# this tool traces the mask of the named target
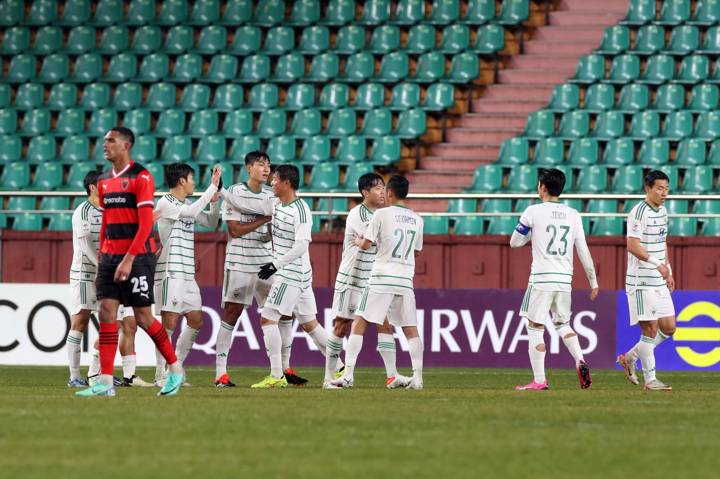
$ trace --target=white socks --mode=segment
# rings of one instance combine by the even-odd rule
[[[68,362],[70,373],[70,380],[81,379],[80,368],[81,345],[83,334],[81,331],[70,330],[67,337],[66,342],[68,358]]]
[[[396,347],[394,338],[392,334],[382,333],[378,333],[378,338],[377,349],[384,363],[386,371],[386,377],[392,377],[397,375],[396,362]]]
[[[327,333],[323,327],[318,324],[313,330],[308,333],[311,338],[321,353],[321,354],[325,355],[327,346]]]
[[[584,361],[584,357],[580,346],[578,337],[570,326],[565,324],[555,328],[558,334],[562,339],[562,340],[575,361],[576,367],[578,366],[580,361]],[[567,338],[566,336],[573,334]]]
[[[176,353],[178,360],[181,364],[185,361],[193,345],[200,330],[187,326],[181,331],[176,346]]]
[[[229,324],[224,321],[220,321],[220,326],[216,340],[216,379],[227,373],[227,360],[232,341],[233,333],[235,326]]]
[[[264,341],[267,353],[270,360],[271,376],[275,378],[281,378],[283,374],[281,355],[281,338],[279,329],[277,324],[269,324],[262,327]]]
[[[627,352],[625,354],[627,360],[633,362],[633,363],[638,360],[640,356],[639,351],[640,346],[643,341],[641,335],[641,340],[637,343]],[[656,336],[652,341],[654,346],[657,347],[665,341],[671,337],[667,335],[658,330]]]
[[[421,340],[419,337],[415,337],[408,340],[408,344],[412,367],[413,369],[413,378],[418,380],[422,382],[423,366],[423,345]]]
[[[363,340],[363,336],[361,335],[351,334],[348,341],[346,353],[346,358],[345,371],[344,375],[346,378],[353,379],[354,375],[354,370],[358,356],[362,348]]]
[[[93,347],[92,360],[90,366],[88,370],[88,378],[99,374],[100,370],[99,354],[99,350]]]
[[[331,380],[333,375],[337,369],[337,365],[341,352],[343,339],[335,335],[334,332],[328,333],[327,344],[325,355],[326,360],[325,371],[325,381]]]
[[[546,381],[544,361],[546,353],[546,351],[539,351],[536,346],[544,345],[543,334],[545,329],[535,329],[529,323],[527,327],[529,342],[529,356],[535,382],[541,384]]]
[[[281,319],[278,323],[278,326],[281,339],[281,358],[283,371],[290,368],[290,360],[292,349],[294,323],[294,319],[285,320]]]
[[[135,353],[126,356],[122,356],[122,361],[123,377],[129,379],[133,377],[136,372],[136,354]]]
[[[650,338],[642,335],[639,344],[637,347],[639,358],[642,363],[644,379],[646,384],[656,379],[655,359],[654,354],[655,344],[655,338]]]

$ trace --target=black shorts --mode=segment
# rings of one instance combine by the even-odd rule
[[[149,254],[137,256],[134,261],[128,280],[117,283],[113,282],[116,269],[122,260],[123,255],[111,255],[101,254],[97,271],[96,285],[97,299],[113,299],[117,300],[126,307],[146,307],[154,304],[153,288],[156,262],[154,255]]]

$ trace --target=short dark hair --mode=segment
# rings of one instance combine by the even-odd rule
[[[551,196],[559,196],[563,192],[566,181],[565,174],[560,170],[556,168],[551,168],[549,169],[541,169],[538,176],[538,183],[545,186]]]
[[[409,190],[409,184],[408,180],[404,177],[400,175],[392,175],[386,185],[386,189],[392,191],[394,196],[401,200],[406,198],[408,194]]]
[[[256,150],[250,152],[245,155],[244,161],[246,166],[252,165],[256,162],[261,161],[266,161],[270,162],[270,159],[266,152]]]
[[[358,180],[358,188],[360,193],[362,194],[362,191],[368,191],[379,184],[384,184],[383,177],[376,173],[372,172],[362,175]]]
[[[299,172],[298,168],[294,165],[290,164],[283,164],[278,166],[275,172],[280,181],[289,181],[290,185],[293,190],[298,190],[299,186]]]
[[[97,170],[93,170],[88,172],[84,178],[83,183],[85,190],[88,195],[90,194],[90,186],[93,185],[97,186],[98,180],[101,173]]]
[[[664,180],[669,182],[669,177],[663,172],[659,170],[650,170],[644,177],[644,185],[649,188],[653,187],[656,180]]]
[[[125,140],[130,142],[131,146],[133,146],[135,141],[135,137],[133,131],[128,128],[120,126],[112,128],[108,131],[112,131],[116,132],[122,136]]]
[[[191,173],[194,174],[194,170],[189,164],[183,163],[178,162],[167,165],[165,169],[165,180],[169,188],[173,188],[179,184],[180,179],[188,177]]]

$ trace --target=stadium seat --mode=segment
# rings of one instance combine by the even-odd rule
[[[219,129],[219,124],[218,113],[212,110],[202,110],[193,113],[188,124],[187,132],[191,137],[200,138],[207,136],[216,134]]]
[[[424,99],[421,106],[426,112],[441,112],[451,108],[454,104],[454,88],[452,85],[444,83],[434,83],[428,88]]]
[[[450,66],[449,72],[444,80],[451,83],[467,84],[475,80],[479,76],[480,68],[479,59],[477,55],[469,52],[463,52],[453,56]]]
[[[668,176],[669,180],[669,191],[677,191],[679,186],[679,180],[680,176],[679,174],[679,170],[676,166],[667,164],[657,167],[657,169],[663,172]]]
[[[676,26],[672,31],[667,47],[664,49],[665,53],[672,55],[687,55],[692,53],[700,47],[700,33],[697,27],[689,25]]]
[[[714,111],[708,111],[710,112],[705,112],[698,115],[695,126],[694,136],[697,138],[701,138],[709,141],[714,139],[720,137],[720,112]]]
[[[78,161],[71,164],[66,182],[59,189],[72,191],[73,190],[84,190],[84,186],[83,182],[86,175],[91,171],[96,170],[96,166],[93,162],[87,161]]]
[[[664,113],[683,109],[685,104],[685,90],[683,86],[676,84],[665,84],[660,85],[656,93],[655,100],[651,108],[652,109]],[[692,107],[687,107],[692,111]]]
[[[0,136],[0,141],[3,146],[0,150],[0,163],[9,163],[21,160],[22,144],[20,137],[12,135]]]
[[[673,81],[677,83],[688,84],[695,84],[703,81],[708,78],[710,70],[709,59],[703,55],[688,55],[683,58],[678,73]]]
[[[410,28],[407,41],[404,50],[407,53],[413,55],[421,55],[434,49],[436,45],[436,30],[432,26],[421,23]]]
[[[458,235],[483,235],[485,218],[480,216],[461,216],[453,218],[454,222],[453,234]],[[488,234],[500,234],[496,232],[492,233],[488,232]]]
[[[28,15],[25,19],[24,24],[28,25],[37,26],[48,25],[55,21],[58,17],[58,3],[54,0],[50,0],[46,1],[33,1],[30,6],[30,10]]]
[[[659,18],[656,23],[660,25],[679,25],[690,19],[690,0],[673,0],[671,1],[663,2],[662,5]]]
[[[164,0],[157,18],[154,23],[164,26],[172,26],[184,23],[188,16],[188,6],[186,0]]]
[[[368,0],[364,3],[361,18],[357,23],[364,25],[381,25],[388,22],[390,18],[391,6],[391,2],[388,0]]]
[[[702,200],[696,200],[694,205],[693,212],[697,214],[720,214],[720,202],[713,200],[706,199]]]
[[[124,23],[131,26],[144,26],[150,24],[155,20],[156,12],[156,2],[153,0],[131,0],[129,5],[127,14]]]
[[[624,137],[609,141],[606,146],[603,156],[603,164],[607,166],[619,166],[631,164],[634,159],[634,142],[629,138]]]
[[[258,112],[277,107],[279,102],[279,90],[277,85],[269,83],[260,83],[253,86],[251,90],[248,102],[248,106],[251,111],[258,111]]]
[[[598,140],[591,138],[583,138],[572,141],[568,154],[568,163],[573,166],[583,167],[589,165],[595,164],[598,162],[599,154],[599,149]]]
[[[165,183],[165,166],[160,163],[152,163],[143,165],[152,176],[156,187],[162,187]]]
[[[603,55],[592,54],[590,55],[581,56],[576,68],[575,76],[569,80],[571,82],[585,84],[592,84],[605,78],[605,61]]]
[[[253,4],[252,0],[228,0],[226,3],[222,18],[219,23],[223,25],[241,25],[250,21],[253,13]]]
[[[529,18],[529,0],[506,0],[503,4],[500,12],[497,18],[498,24],[511,26],[518,25]]]
[[[282,23],[285,15],[285,4],[284,0],[261,0],[257,3],[252,21],[252,23],[264,27],[270,27]]]
[[[603,81],[614,84],[624,84],[632,82],[636,80],[640,77],[640,60],[638,55],[622,54],[614,57],[607,78]]]
[[[309,72],[305,79],[311,82],[320,82],[325,83],[333,80],[336,78],[339,71],[339,58],[335,53],[327,52],[314,56],[310,66]]]
[[[470,30],[466,25],[452,24],[445,27],[442,33],[441,41],[439,47],[439,51],[445,54],[456,54],[464,51],[470,47]]]
[[[430,51],[419,57],[414,74],[408,79],[411,81],[421,83],[432,83],[443,78],[445,71],[445,56],[436,51]]]
[[[118,116],[116,110],[112,109],[100,108],[92,112],[86,133],[89,137],[102,137],[112,128],[118,124]]]
[[[533,139],[539,139],[553,135],[555,127],[555,120],[552,112],[544,110],[540,110],[530,114],[523,132],[523,136]]]
[[[134,144],[132,148],[132,157],[136,160],[142,163],[146,163],[154,161],[157,157],[157,142],[154,136],[146,135],[148,136],[137,136]]]
[[[166,82],[156,83],[151,85],[148,94],[146,102],[146,107],[152,111],[161,111],[175,106],[177,88],[174,84]]]
[[[30,48],[31,32],[29,28],[20,26],[15,26],[6,30],[0,44],[0,54],[5,55],[16,55],[28,51]]]
[[[690,139],[686,139],[679,143],[674,163],[677,166],[693,167],[699,165],[705,164],[706,160],[706,144],[704,140],[691,138]]]
[[[304,164],[314,164],[329,161],[331,151],[330,140],[327,136],[319,135],[305,139],[300,157],[300,161]]]
[[[396,83],[402,81],[408,76],[409,66],[409,58],[405,52],[393,52],[383,56],[380,66],[379,72],[374,76],[373,80],[383,83]]]
[[[190,137],[182,136],[175,136],[166,139],[163,144],[161,155],[161,158],[164,163],[187,162],[192,158],[192,142]],[[156,178],[156,186],[158,183]]]
[[[474,25],[482,25],[493,21],[495,17],[495,4],[494,0],[469,0],[465,15],[461,19],[462,23]]]
[[[607,167],[600,165],[592,165],[585,168],[581,169],[578,177],[576,190],[585,193],[601,193],[607,190],[608,185],[607,176]]]
[[[230,137],[240,137],[251,134],[253,130],[253,116],[251,111],[246,109],[236,109],[227,113],[223,126],[223,133]]]
[[[707,162],[715,168],[720,167],[720,141],[717,140],[712,142],[710,149],[707,156]]]
[[[34,180],[30,186],[31,189],[40,190],[53,190],[56,188],[61,186],[63,182],[63,168],[61,164],[56,162],[51,162],[41,165],[43,166],[36,169]]]
[[[619,55],[630,49],[630,31],[628,27],[617,25],[608,27],[604,30],[604,34],[599,47],[594,52],[603,55]]]
[[[78,88],[75,84],[65,83],[58,83],[51,87],[47,103],[47,107],[52,111],[58,111],[77,106],[76,105]]]
[[[224,84],[218,86],[215,90],[211,107],[219,111],[228,111],[240,108],[243,106],[244,91],[242,85],[232,84]]]
[[[401,159],[401,144],[399,138],[394,136],[385,136],[385,137],[374,139],[371,149],[369,160],[374,164],[382,166],[388,166]]]
[[[23,120],[23,125],[19,132],[23,136],[35,136],[43,134],[50,131],[51,127],[51,115],[48,109],[41,108],[36,109],[25,112]]]
[[[672,141],[679,141],[692,135],[693,129],[693,116],[689,111],[685,110],[671,112],[666,116],[664,126],[662,130],[662,135],[664,138],[668,138]]]
[[[400,28],[392,25],[382,25],[373,30],[367,50],[374,54],[379,54],[383,55],[398,50],[400,47]]]
[[[311,173],[309,183],[306,188],[311,191],[326,191],[334,189],[339,186],[339,168],[337,164],[331,163],[321,163],[314,166]]]
[[[127,111],[124,116],[123,121],[123,126],[132,130],[137,135],[142,135],[148,133],[151,129],[152,119],[151,112],[145,108],[138,108],[138,109]]]
[[[650,93],[648,87],[642,84],[629,84],[622,87],[622,88],[616,109],[625,113],[633,113],[647,109],[650,99]]]
[[[580,98],[580,90],[578,86],[574,84],[555,85],[549,104],[542,109],[554,112],[565,112],[579,108]]]
[[[592,219],[592,225],[590,231],[590,235],[597,236],[622,236],[624,229],[624,218],[620,217],[598,217]]]
[[[447,216],[427,216],[423,218],[423,233],[426,235],[431,235],[448,234],[449,230],[449,220]]]
[[[126,53],[121,53],[112,57],[106,74],[103,78],[105,82],[118,83],[126,82],[133,79],[137,74],[137,59],[135,55]]]
[[[613,86],[601,83],[596,83],[589,86],[586,91],[584,102],[583,109],[593,113],[598,113],[613,109],[615,102],[615,90]]]
[[[387,135],[390,133],[392,126],[392,114],[387,108],[378,108],[366,112],[363,121],[361,132],[365,137],[379,137]]]
[[[520,165],[512,169],[508,178],[508,183],[506,189],[507,192],[523,193],[536,191],[537,187],[537,179],[538,173],[537,168],[533,165],[524,164],[526,165]]]
[[[300,80],[304,76],[305,70],[304,57],[298,53],[292,52],[278,58],[278,60],[273,75],[270,79],[270,81],[281,83],[293,83]]]
[[[96,51],[103,55],[114,55],[119,54],[128,50],[130,45],[129,32],[126,27],[118,26],[111,26],[105,28],[102,32],[100,40],[100,45]]]
[[[40,71],[37,76],[37,81],[51,84],[60,82],[67,78],[70,72],[70,63],[67,55],[54,53],[44,57]]]
[[[612,193],[626,194],[640,193],[643,188],[643,174],[642,167],[638,165],[627,165],[617,168],[615,173],[611,187]]]
[[[489,219],[486,234],[491,235],[511,235],[517,225],[519,217],[513,216],[501,216],[499,217],[492,217]]]
[[[185,87],[182,92],[179,106],[186,111],[193,111],[205,109],[209,107],[210,99],[210,89],[207,85],[197,84],[192,84]]]
[[[339,54],[344,54],[351,55],[362,51],[365,47],[365,30],[361,27],[357,25],[348,25],[341,28],[337,33],[335,47],[334,51]]]
[[[266,151],[272,163],[284,163],[293,162],[296,157],[296,142],[293,136],[277,136],[270,139],[268,143],[268,146]]]
[[[7,190],[19,190],[27,188],[30,183],[30,167],[29,163],[23,162],[12,162],[5,165],[0,176],[0,188]]]
[[[80,83],[90,83],[101,78],[103,66],[103,61],[100,55],[93,53],[87,53],[80,56],[76,59],[71,77],[72,81]]]
[[[348,166],[344,181],[339,188],[340,190],[358,192],[358,181],[361,176],[367,173],[371,173],[375,170],[372,165],[368,163],[354,163]]]
[[[287,121],[286,112],[281,109],[270,109],[262,112],[256,130],[258,135],[262,138],[271,138],[280,135],[285,132]]]
[[[637,26],[646,24],[655,20],[656,16],[656,4],[655,0],[631,0],[629,3],[629,8],[626,17],[620,21],[620,24]]]
[[[296,0],[293,5],[290,17],[285,23],[294,26],[306,26],[313,25],[320,20],[321,15],[320,0]]]
[[[495,54],[505,47],[505,32],[503,28],[494,24],[488,24],[477,29],[475,40],[473,43],[472,48],[476,53],[483,55]]]
[[[502,169],[499,165],[493,164],[479,166],[475,171],[471,186],[466,191],[477,192],[494,192],[500,190],[502,186]]]
[[[52,214],[47,216],[48,220],[48,231],[72,231],[72,214],[68,213],[61,213],[57,214]]]
[[[301,83],[291,85],[286,94],[284,108],[289,111],[297,111],[312,107],[315,103],[315,88],[311,85]]]
[[[687,108],[690,112],[697,113],[713,110],[717,110],[720,103],[720,90],[717,85],[709,84],[700,84],[693,87]]]
[[[122,0],[98,0],[93,19],[91,23],[92,25],[101,27],[108,26],[119,23],[124,19],[124,5]]]
[[[341,83],[329,83],[324,85],[322,89],[317,107],[322,110],[327,110],[331,111],[343,108],[349,105],[350,92],[348,85]]]
[[[211,25],[203,27],[200,32],[196,46],[192,51],[195,53],[202,55],[212,55],[220,52],[226,48],[227,42],[227,31],[224,26]]]
[[[654,55],[662,51],[665,47],[665,31],[663,27],[655,25],[645,25],[640,28],[637,33],[633,49],[627,52],[638,55]]]
[[[588,112],[577,110],[563,114],[557,132],[557,136],[563,139],[573,139],[583,137],[587,135],[589,131],[590,121]]]
[[[299,45],[296,51],[299,53],[306,55],[318,55],[324,52],[330,48],[330,33],[327,27],[316,25],[305,27],[300,38]]]
[[[341,164],[351,164],[366,161],[366,142],[364,137],[352,135],[339,138],[338,146],[333,160]]]
[[[41,231],[43,227],[42,222],[42,218],[39,214],[33,213],[22,213],[18,214],[10,215],[13,220],[13,226],[12,224],[14,230],[32,231]]]
[[[628,134],[629,137],[638,140],[658,137],[660,132],[660,117],[658,113],[654,111],[649,110],[634,114],[632,120]]]
[[[679,218],[673,218],[668,227],[668,235],[673,236],[684,236],[682,237],[696,236],[698,232],[698,227],[697,218],[689,217],[683,217]]]
[[[700,165],[686,170],[682,185],[680,189],[682,193],[691,194],[700,194],[709,193],[713,188],[713,176],[712,169],[708,166]]]
[[[160,51],[170,55],[180,55],[190,50],[194,44],[194,31],[192,27],[185,25],[177,25],[170,28],[167,33],[162,47]]]
[[[685,23],[703,26],[710,26],[720,23],[720,4],[718,4],[717,0],[698,0],[695,5],[694,13],[691,20]]]
[[[18,84],[25,83],[36,78],[36,68],[37,62],[35,56],[24,54],[20,54],[12,57],[4,81],[13,84]]]
[[[57,122],[53,131],[56,136],[67,136],[79,134],[84,132],[84,111],[73,108],[69,108],[59,112]]]
[[[217,23],[220,19],[220,2],[217,0],[199,0],[194,3],[187,24],[192,25],[204,26]]]
[[[314,136],[320,133],[322,128],[322,116],[319,110],[312,108],[302,110],[295,113],[291,124],[291,134],[297,138],[306,138]]]
[[[189,83],[199,79],[202,74],[203,63],[202,58],[200,55],[193,53],[187,53],[177,57],[174,66],[172,73],[168,78],[168,81],[174,83]]]
[[[11,106],[12,104],[11,98],[12,94],[12,89],[11,91],[10,85],[4,83],[0,83],[0,108],[6,108]]]
[[[402,139],[408,140],[418,138],[425,134],[427,130],[427,119],[425,111],[421,108],[414,108],[400,112],[398,116],[397,124],[393,134]]]
[[[564,158],[564,147],[562,139],[558,138],[546,138],[537,142],[535,149],[534,159],[533,164],[537,166],[551,167],[562,163]]]
[[[260,149],[260,140],[258,136],[247,135],[234,139],[230,151],[230,156],[229,156],[231,163],[236,164],[244,165],[244,158],[249,153]]]
[[[345,25],[353,20],[355,16],[356,9],[355,0],[329,0],[327,3],[327,7],[324,18],[322,19],[321,23],[328,25],[337,26]]]
[[[664,165],[668,163],[669,159],[670,146],[668,140],[663,138],[652,138],[644,141],[640,149],[638,156],[638,163],[645,166],[654,167]]]
[[[15,106],[14,104],[15,109],[23,111],[36,109],[42,107],[44,104],[44,86],[38,83],[26,83],[18,86],[16,91]]]
[[[327,137],[340,139],[355,133],[357,126],[357,116],[355,110],[348,108],[340,108],[331,111],[328,118],[326,133]]]
[[[169,76],[169,59],[166,54],[154,53],[144,57],[140,66],[138,75],[135,78],[136,81],[149,82],[149,83],[162,81]]]
[[[10,27],[22,22],[24,15],[24,3],[19,0],[5,0],[0,8],[0,26],[5,27]]]
[[[279,56],[289,52],[294,49],[295,41],[294,32],[292,28],[280,25],[282,26],[276,26],[267,31],[265,35],[265,42],[263,48],[260,53],[271,56]]]
[[[17,115],[17,111],[10,109],[0,109],[0,134],[6,135],[15,133],[17,129],[18,120]]]
[[[673,79],[675,70],[673,57],[665,54],[658,54],[648,58],[645,67],[641,76],[637,81],[641,83],[645,83],[655,85],[659,85],[667,82]]]
[[[201,137],[198,144],[195,160],[202,164],[213,165],[226,160],[226,141],[224,136],[220,135],[210,135]]]
[[[664,204],[669,214],[673,215],[674,214],[685,214],[689,213],[689,200],[666,200]]]
[[[693,52],[698,54],[705,55],[713,55],[717,54],[720,50],[720,28],[716,26],[710,28],[705,32],[704,39],[701,46]]]

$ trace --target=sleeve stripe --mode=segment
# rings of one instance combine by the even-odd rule
[[[144,202],[137,203],[137,207],[146,206],[154,206],[154,202],[152,201],[142,201]]]

